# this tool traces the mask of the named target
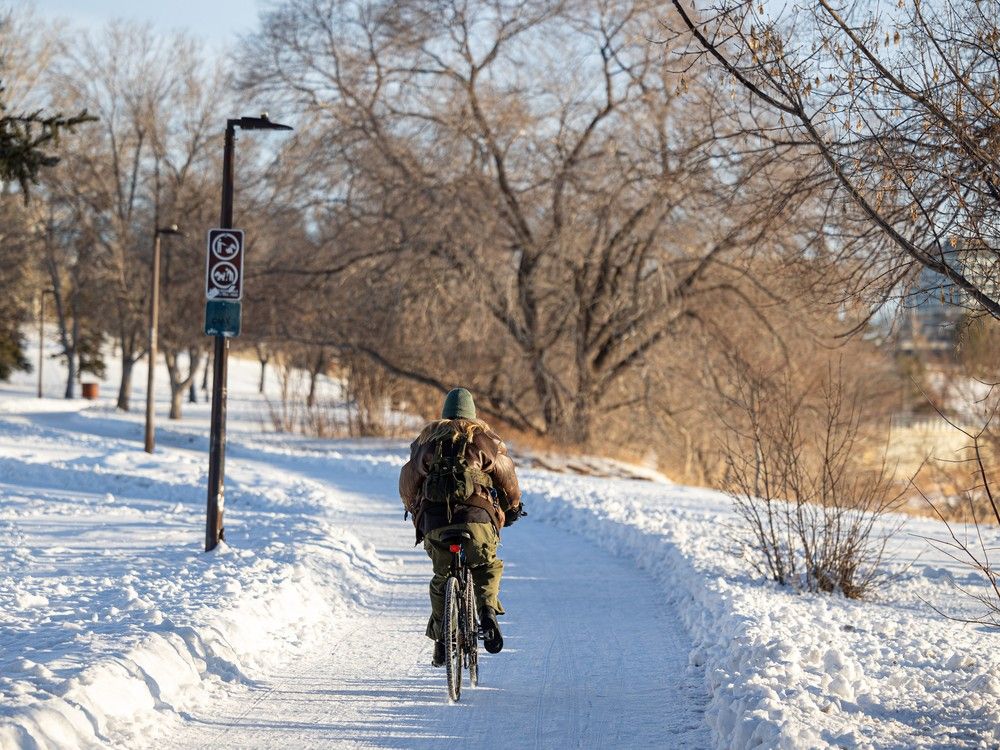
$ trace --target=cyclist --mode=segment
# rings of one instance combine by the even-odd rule
[[[425,634],[435,642],[432,665],[443,666],[445,662],[445,646],[442,640],[441,626],[444,609],[444,591],[451,561],[449,547],[440,540],[451,532],[466,531],[472,536],[464,547],[473,578],[485,649],[492,654],[502,651],[503,641],[497,618],[504,610],[498,598],[503,562],[496,555],[501,529],[514,523],[523,513],[514,465],[502,440],[486,423],[478,419],[472,394],[464,388],[455,388],[447,394],[440,419],[427,424],[410,447],[410,458],[400,471],[399,490],[404,507],[413,517],[417,543],[422,541],[434,567],[430,587],[431,613]]]

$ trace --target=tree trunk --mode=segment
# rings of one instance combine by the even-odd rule
[[[207,393],[208,389],[209,372],[214,368],[214,347],[210,347],[206,355],[205,365],[203,371],[201,390]]]
[[[271,357],[271,354],[268,350],[266,345],[262,344],[258,344],[255,348],[257,353],[260,365],[260,371],[258,389],[258,393],[263,394],[265,389],[266,373],[267,366]]]
[[[310,372],[310,386],[307,398],[306,404],[308,408],[312,408],[315,404],[316,398],[317,382],[319,374],[325,370],[326,360],[326,355],[325,351],[322,347],[318,353]]]
[[[70,316],[67,307],[68,300],[64,297],[60,277],[54,264],[48,263],[56,311],[62,354],[66,359],[68,372],[64,398],[69,399],[75,398],[75,386],[77,370],[77,346],[79,335],[79,324],[76,316]]]
[[[122,366],[121,378],[118,396],[117,408],[123,411],[129,411],[132,392],[132,382],[134,366],[141,357],[139,351],[141,347],[140,340],[143,334],[141,327],[135,326],[127,333],[123,332],[119,338]]]
[[[174,389],[172,386],[171,391],[171,403],[169,415],[169,419],[174,420],[180,420],[182,416],[181,406],[183,401],[184,389]]]
[[[78,369],[77,343],[79,339],[79,324],[75,315],[72,322],[72,332],[69,338],[73,342],[71,346],[67,346],[64,342],[64,347],[67,360],[67,382],[65,392],[65,399],[71,399],[75,398],[75,387]]]
[[[551,373],[547,369],[543,361],[543,354],[539,352],[532,352],[531,359],[532,378],[535,392],[540,404],[546,433],[554,436],[558,439],[563,439],[567,430],[565,410],[560,402],[560,396],[557,390],[557,386]]]
[[[188,402],[194,404],[198,403],[196,377],[192,375],[188,389]],[[197,363],[192,366],[191,372],[196,374],[197,364],[200,363],[201,349],[193,350],[197,352]],[[206,373],[207,371],[207,365],[208,357],[206,357]]]
[[[193,347],[188,349],[189,363],[187,377],[182,378],[180,369],[179,352],[165,350],[164,355],[167,365],[171,390],[171,403],[169,415],[169,419],[178,420],[182,418],[182,405],[185,392],[193,385],[200,362],[200,353],[198,349]]]
[[[133,357],[122,355],[122,370],[117,401],[117,409],[127,412],[130,410],[130,400],[132,392],[132,375],[135,362],[132,358]]]
[[[592,435],[592,431],[595,402],[591,396],[585,394],[577,399],[571,417],[571,433],[570,437],[573,443],[581,447],[589,447]]]
[[[550,412],[547,419],[546,431],[549,436],[558,443],[582,448],[586,448],[590,443],[594,410],[593,403],[589,403],[587,396],[577,396],[570,406],[565,406],[557,412]]]
[[[178,395],[178,386],[180,379],[178,356],[177,352],[164,347],[163,353],[168,372],[168,376],[171,393],[169,419],[178,421],[181,417],[181,400]]]
[[[77,377],[77,372],[75,351],[71,350],[66,353],[67,365],[68,372],[65,393],[65,399],[71,399],[75,398],[75,385]]]

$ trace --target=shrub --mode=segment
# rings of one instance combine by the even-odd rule
[[[782,374],[778,382],[744,373],[737,384],[737,402],[745,422],[730,427],[730,437],[725,450],[729,477],[728,490],[739,518],[737,537],[753,570],[779,583],[811,591],[838,592],[850,598],[861,598],[884,577],[881,568],[888,540],[900,525],[884,516],[900,504],[902,497],[883,461],[875,470],[861,466],[861,456],[866,443],[861,395],[847,393],[841,373],[831,368],[817,387],[796,387],[790,374]]]

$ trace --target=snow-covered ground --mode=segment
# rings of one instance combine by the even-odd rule
[[[922,539],[944,531],[930,520],[910,520],[895,546],[897,576],[872,603],[793,593],[750,578],[727,544],[728,500],[717,493],[653,481],[574,476],[533,468],[521,472],[529,516],[504,534],[506,651],[483,659],[481,687],[449,706],[442,671],[431,669],[424,629],[429,564],[402,518],[394,484],[407,449],[402,441],[321,441],[266,432],[267,410],[257,393],[255,364],[233,360],[226,490],[226,545],[208,555],[202,552],[207,460],[207,404],[189,406],[183,422],[167,423],[162,401],[157,453],[142,452],[142,417],[112,412],[112,403],[34,399],[31,375],[0,389],[0,747],[442,747],[454,745],[527,747],[812,748],[997,747],[1000,743],[1000,658],[995,631],[944,619],[929,605],[969,613],[953,585],[975,582]],[[57,368],[47,363],[52,394],[60,393]],[[138,367],[136,399],[141,407],[144,368]]]

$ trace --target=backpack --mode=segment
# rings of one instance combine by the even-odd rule
[[[451,522],[455,504],[467,504],[475,492],[477,485],[492,491],[493,484],[491,477],[480,469],[469,465],[466,455],[466,451],[471,439],[467,433],[457,433],[437,439],[434,457],[428,469],[423,488],[424,502],[435,504],[446,504],[448,521]]]

